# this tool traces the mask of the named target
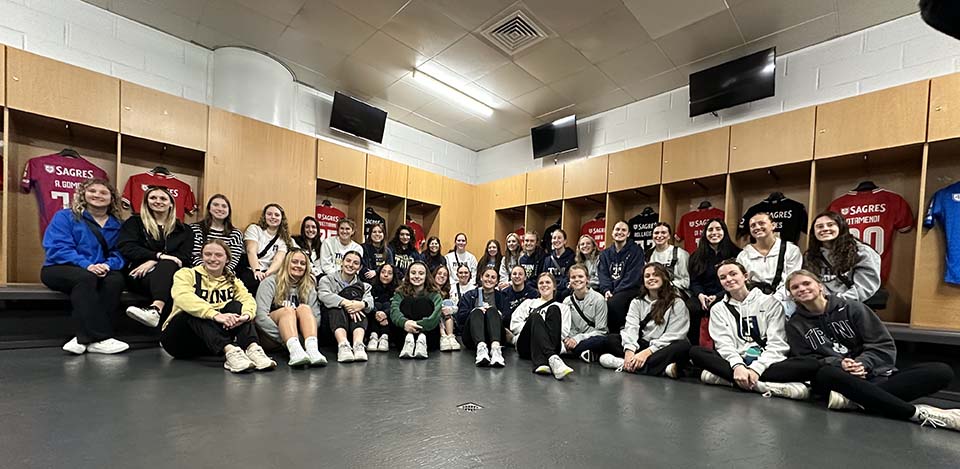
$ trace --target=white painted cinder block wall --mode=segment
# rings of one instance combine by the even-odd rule
[[[0,0],[0,43],[206,104],[211,102],[211,86],[209,69],[213,53],[209,50],[78,0]],[[329,130],[330,97],[305,85],[299,85],[293,130],[355,147],[363,151],[470,183],[476,183],[477,153],[392,120],[388,120],[382,145],[373,144]]]
[[[779,57],[778,56],[776,94],[772,97],[718,112],[720,118],[705,114],[692,119],[688,117],[688,87],[682,88],[580,120],[578,130],[580,150],[559,157],[561,163],[584,157],[598,156],[795,109],[837,100],[894,86],[960,71],[960,42],[940,33],[925,25],[918,13]],[[531,141],[526,137],[479,152],[476,180],[481,183],[555,164],[552,157],[534,161],[531,156]]]

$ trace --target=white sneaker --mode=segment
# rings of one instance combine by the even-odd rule
[[[676,363],[671,363],[667,365],[663,373],[668,377],[672,379],[677,379],[679,376],[679,371],[678,367]]]
[[[449,350],[452,351],[460,351],[462,348],[459,342],[456,337],[457,336],[447,336],[449,337],[448,342],[449,340]]]
[[[542,375],[549,375],[551,372],[551,368],[547,365],[541,365],[534,370],[534,373]]]
[[[374,352],[377,351],[379,342],[377,333],[374,332],[370,334],[369,341],[366,347],[366,351]]]
[[[489,365],[491,361],[486,344],[481,342],[482,343],[477,344],[475,363],[476,367],[485,367]]]
[[[404,340],[404,344],[399,354],[399,358],[412,358],[415,348],[415,341],[412,333],[408,333]]]
[[[624,359],[610,354],[604,354],[599,357],[599,362],[601,366],[605,368],[612,369],[618,372],[622,372],[623,370]]]
[[[87,346],[83,344],[79,344],[77,337],[74,337],[62,347],[62,350],[78,355],[85,353],[87,349]]]
[[[441,336],[440,339],[440,351],[443,352],[450,351],[452,350],[450,346],[449,341],[450,336]]]
[[[258,344],[254,343],[248,346],[245,353],[249,360],[253,362],[257,371],[264,371],[271,370],[277,367],[277,362],[271,359]]]
[[[549,366],[554,376],[557,380],[561,380],[575,370],[566,365],[564,361],[557,355],[554,355],[549,358]]]
[[[828,401],[827,408],[833,410],[856,410],[861,409],[861,407],[840,393],[833,391],[831,391],[828,396]]]
[[[787,383],[767,382],[758,381],[754,388],[765,397],[779,397],[797,400],[807,400],[810,396],[810,390],[805,384],[798,382]]]
[[[144,308],[133,306],[129,306],[126,310],[127,316],[146,326],[153,328],[158,326],[160,319],[160,311],[152,305]]]
[[[347,363],[355,361],[355,356],[353,350],[348,343],[343,343],[338,346],[337,361],[340,363]]]
[[[109,354],[114,354],[129,350],[129,346],[127,343],[111,338],[109,338],[102,341],[91,343],[86,346],[86,351],[90,353]]]
[[[382,352],[389,352],[389,338],[387,334],[381,335],[378,342],[377,351]]]
[[[306,352],[302,350],[298,351],[290,354],[290,357],[288,361],[288,366],[293,367],[298,367],[305,366],[310,364],[310,359]]]
[[[368,358],[364,345],[362,343],[358,343],[354,346],[353,351],[354,361],[367,362]]]
[[[923,426],[929,425],[935,428],[945,428],[956,431],[960,431],[960,409],[942,409],[927,405],[915,405],[919,412],[919,423]]]
[[[502,347],[492,347],[490,350],[490,367],[501,368],[505,367],[505,363],[502,354]]]
[[[233,345],[229,345],[226,350],[224,368],[234,373],[242,373],[254,369],[255,365],[239,347]]]
[[[425,334],[420,334],[416,341],[415,349],[413,355],[414,358],[424,359],[428,358],[427,343]]]
[[[731,382],[719,377],[711,372],[707,370],[703,370],[700,377],[701,382],[712,385],[733,386]]]
[[[309,350],[306,352],[310,362],[310,366],[325,366],[328,364],[328,360],[326,358],[321,352],[317,351],[311,351]]]

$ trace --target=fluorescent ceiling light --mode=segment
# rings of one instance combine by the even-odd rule
[[[494,110],[490,107],[450,86],[420,71],[415,69],[413,73],[413,77],[416,82],[424,86],[433,92],[463,107],[473,113],[488,118],[493,115]]]
[[[574,120],[575,120],[575,114],[573,115],[567,116],[556,120],[551,123],[551,125],[556,126],[564,125],[565,124]]]

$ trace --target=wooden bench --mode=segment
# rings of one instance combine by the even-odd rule
[[[69,296],[64,293],[52,290],[42,284],[28,283],[12,283],[5,286],[0,286],[0,301],[17,300],[65,301],[69,301]],[[121,303],[128,304],[148,301],[147,297],[125,290],[121,296]]]

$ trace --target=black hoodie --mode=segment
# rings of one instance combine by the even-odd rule
[[[799,302],[795,313],[786,324],[786,334],[791,356],[810,356],[818,359],[821,364],[839,367],[843,358],[850,358],[863,364],[867,371],[869,377],[887,375],[896,370],[896,346],[892,337],[878,316],[868,307],[857,301],[849,301],[830,294],[825,312],[821,315],[811,313]]]

